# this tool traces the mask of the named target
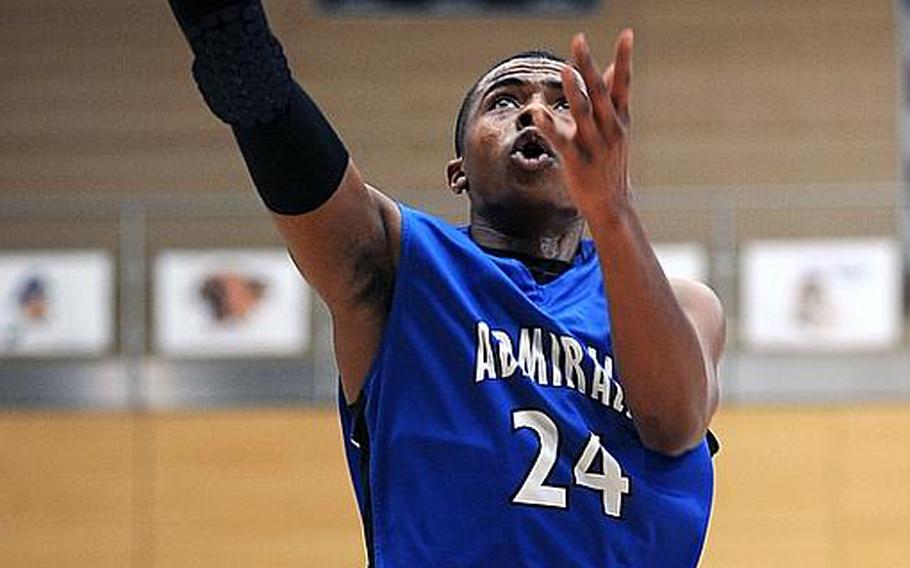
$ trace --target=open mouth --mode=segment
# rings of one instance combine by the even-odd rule
[[[546,140],[540,133],[535,130],[527,130],[518,137],[513,146],[510,156],[511,162],[523,170],[534,171],[538,171],[553,166],[556,162],[556,155]]]

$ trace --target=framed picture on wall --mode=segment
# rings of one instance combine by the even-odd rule
[[[900,281],[900,249],[896,241],[883,238],[792,241],[756,241],[745,244],[741,258],[741,336],[749,346],[761,349],[786,350],[860,350],[888,348],[900,340],[902,315]]]
[[[654,243],[653,249],[667,277],[675,277],[706,282],[708,278],[708,257],[703,245],[693,242],[666,242],[662,243]]]
[[[98,355],[108,350],[112,344],[113,290],[111,257],[104,250],[56,250],[10,251],[0,253],[0,355],[26,356]]]
[[[310,339],[310,290],[297,272],[284,249],[232,249],[228,250],[167,250],[157,256],[154,267],[154,282],[155,348],[163,355],[202,357],[265,356],[290,356],[302,354],[308,347]]]

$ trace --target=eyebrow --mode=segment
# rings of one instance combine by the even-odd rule
[[[490,93],[499,88],[511,86],[521,86],[526,84],[527,82],[515,77],[506,77],[496,81],[487,88],[482,94],[480,98],[486,97]],[[557,79],[546,79],[542,81],[544,85],[550,88],[561,90],[563,89],[562,81]]]

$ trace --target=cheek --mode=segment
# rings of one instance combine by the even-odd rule
[[[560,115],[555,122],[557,127],[562,134],[569,138],[575,137],[576,129],[576,124],[570,113],[565,113],[567,114]]]
[[[478,134],[478,144],[483,149],[483,153],[486,155],[494,154],[498,150],[500,145],[501,145],[502,133],[499,129],[491,128],[490,129],[486,129]]]
[[[479,124],[473,129],[471,138],[472,155],[470,161],[489,163],[497,161],[500,156],[504,143],[505,133],[503,125],[489,123]]]

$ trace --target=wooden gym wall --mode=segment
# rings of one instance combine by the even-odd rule
[[[168,413],[155,415],[9,412],[0,415],[0,565],[11,568],[72,567],[300,566],[324,568],[362,566],[362,538],[342,453],[336,413],[328,409]],[[831,408],[725,407],[712,424],[724,445],[716,460],[716,501],[702,567],[885,568],[910,564],[910,405],[868,405]]]
[[[898,180],[896,30],[892,1],[805,0],[777,1],[731,0],[603,0],[601,9],[580,17],[469,17],[450,19],[426,17],[330,18],[304,0],[266,1],[272,23],[288,51],[297,76],[329,114],[371,183],[431,209],[463,209],[444,191],[443,166],[452,153],[452,124],[464,91],[486,67],[507,54],[531,47],[548,47],[564,54],[573,31],[585,30],[602,63],[608,59],[617,30],[629,24],[636,29],[634,96],[634,179],[638,187]],[[189,54],[163,0],[96,0],[88,2],[39,0],[6,4],[0,14],[4,30],[0,42],[0,194],[108,192],[115,193],[246,191],[249,183],[228,131],[205,110],[189,74]]]

